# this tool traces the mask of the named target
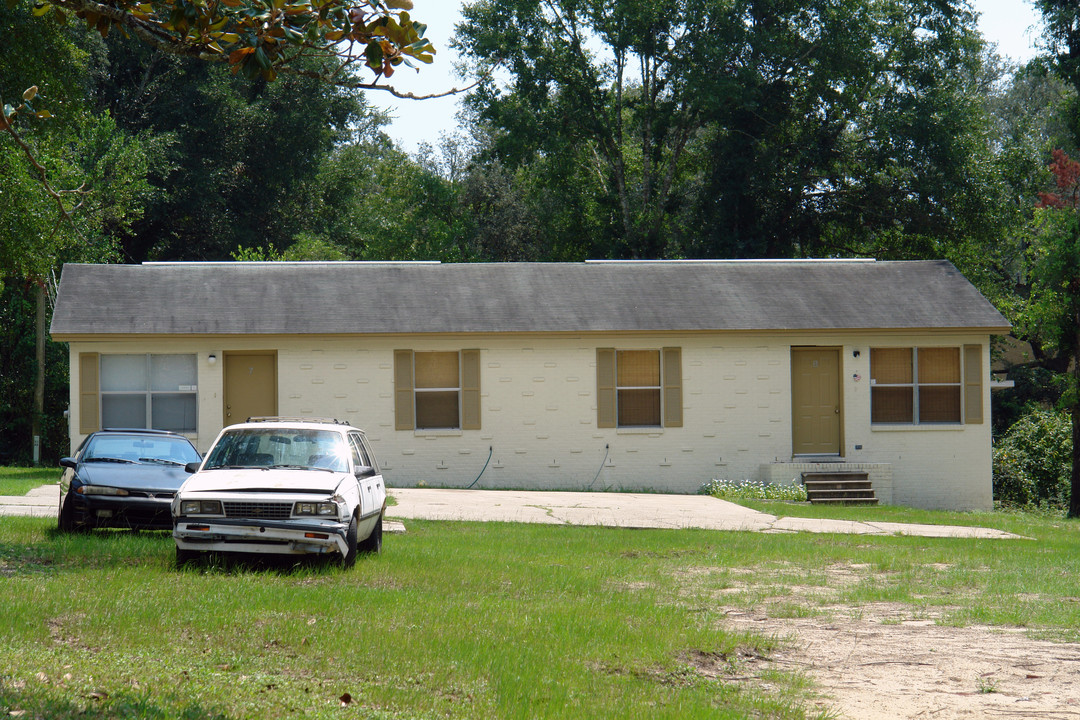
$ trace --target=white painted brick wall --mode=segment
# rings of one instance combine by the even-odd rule
[[[474,481],[492,454],[477,487],[651,490],[691,494],[712,477],[734,480],[779,478],[771,464],[792,462],[790,359],[792,346],[842,347],[843,455],[848,468],[891,466],[891,480],[881,474],[879,498],[900,504],[961,509],[986,509],[992,506],[989,411],[983,425],[870,427],[869,347],[984,344],[984,367],[989,367],[988,337],[941,333],[927,337],[882,332],[877,334],[708,334],[649,336],[470,336],[339,338],[144,339],[70,343],[72,367],[77,369],[78,353],[197,353],[199,378],[198,431],[193,438],[204,452],[222,426],[223,351],[278,349],[278,413],[338,417],[367,430],[390,484],[465,487]],[[651,349],[681,346],[684,382],[684,428],[621,430],[596,428],[595,348]],[[481,348],[481,431],[394,431],[393,350],[443,351]],[[72,372],[71,417],[78,418],[78,376]],[[81,442],[77,424],[72,425],[71,442]],[[984,406],[989,409],[989,387],[984,383]],[[206,361],[211,351],[219,358],[214,366]]]

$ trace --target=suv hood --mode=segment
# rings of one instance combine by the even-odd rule
[[[347,473],[333,473],[315,470],[282,469],[217,469],[200,471],[188,478],[181,489],[182,492],[213,492],[254,491],[300,493],[320,493],[333,494]]]

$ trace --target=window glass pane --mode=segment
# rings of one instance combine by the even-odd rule
[[[147,387],[146,355],[104,355],[100,355],[100,387],[102,391],[145,391]],[[130,427],[145,427],[145,425],[129,426]]]
[[[196,432],[196,399],[194,394],[182,393],[153,393],[151,401],[152,428],[157,429],[191,433]]]
[[[146,414],[146,393],[138,394],[124,394],[102,395],[101,402],[102,426],[106,428],[148,428]]]
[[[660,387],[660,351],[618,351],[617,356],[617,386],[622,387]]]
[[[368,465],[360,447],[356,437],[353,435],[349,435],[349,442],[354,468],[357,468],[361,466]]]
[[[419,352],[414,354],[415,370],[415,388],[459,388],[460,375],[459,370],[459,354],[455,352]]]
[[[919,423],[958,423],[962,420],[960,407],[961,393],[959,386],[919,386]]]
[[[960,383],[960,355],[959,348],[918,348],[918,374],[920,383]],[[920,406],[922,399],[920,394]]]
[[[913,423],[914,389],[910,387],[872,387],[871,394],[871,423]]]
[[[660,426],[661,422],[660,403],[660,389],[646,389],[626,390],[620,389],[617,394],[618,412],[618,423],[619,427],[642,426]]]
[[[151,385],[151,390],[160,391],[177,391],[182,386],[193,386],[197,384],[196,373],[196,355],[152,355],[150,359]]]
[[[416,411],[416,428],[421,429],[454,429],[459,428],[459,393],[455,391],[418,392],[415,393]]]
[[[884,384],[897,384],[912,383],[913,379],[912,366],[912,352],[910,348],[883,348],[881,349],[871,349],[871,378],[874,382]]]

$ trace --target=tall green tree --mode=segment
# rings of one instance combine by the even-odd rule
[[[981,221],[987,131],[981,98],[982,44],[968,5],[927,0],[810,0],[677,0],[674,5],[650,0],[483,0],[466,5],[457,41],[468,56],[509,73],[507,87],[486,86],[473,92],[469,102],[494,139],[487,154],[507,167],[542,171],[565,196],[577,195],[576,212],[610,240],[602,254],[626,257],[735,257],[852,252],[904,242],[917,250],[923,238],[991,232]]]
[[[1072,0],[1035,0],[1034,4],[1041,13],[1044,24],[1044,37],[1051,55],[1051,64],[1058,76],[1080,93],[1080,6]],[[1073,98],[1067,114],[1067,121],[1072,132],[1075,144],[1080,145],[1080,94]]]
[[[150,178],[158,191],[143,218],[122,235],[123,258],[136,262],[151,259],[223,260],[237,247],[272,246],[282,250],[310,225],[310,208],[319,167],[335,146],[348,140],[368,112],[359,94],[303,76],[285,75],[273,82],[234,76],[225,67],[163,53],[129,39],[109,37],[106,47],[106,65],[93,89],[93,100],[127,132],[151,138],[167,161]]]
[[[66,378],[66,365],[49,367],[45,334],[48,317],[48,289],[52,271],[64,260],[97,260],[110,255],[115,233],[125,231],[139,216],[152,190],[146,180],[154,154],[142,138],[119,131],[112,117],[96,112],[86,93],[101,56],[99,39],[79,31],[44,25],[31,17],[29,2],[12,2],[0,6],[0,37],[4,37],[4,52],[0,61],[0,284],[7,278],[10,290],[0,294],[0,310],[6,317],[34,307],[30,317],[8,317],[0,364],[6,368],[33,368],[32,372],[17,375],[16,387],[0,395],[0,415],[6,428],[29,426],[24,440],[38,444],[49,428],[45,413],[58,374]],[[10,330],[30,326],[30,345],[11,339]],[[41,449],[44,456],[57,453],[56,445]]]
[[[1071,412],[1073,445],[1069,517],[1080,517],[1080,164],[1060,150],[1056,150],[1051,168],[1055,184],[1054,190],[1042,194],[1036,217],[1031,251],[1033,256],[1033,285],[1026,312],[1044,344],[1059,351],[1070,371],[1070,385],[1066,393],[1066,403]]]

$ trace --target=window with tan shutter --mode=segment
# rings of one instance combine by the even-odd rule
[[[395,350],[395,428],[399,430],[427,430],[480,429],[480,375],[479,350],[414,352],[410,350]]]
[[[671,348],[640,350],[616,350],[612,348],[597,348],[597,426],[601,428],[666,427],[682,427],[682,389],[681,348]]]
[[[957,424],[962,423],[964,384],[961,369],[961,353],[959,347],[923,347],[919,348],[872,348],[870,361],[871,369],[871,422],[905,424]],[[981,392],[981,379],[975,377],[969,385]]]

